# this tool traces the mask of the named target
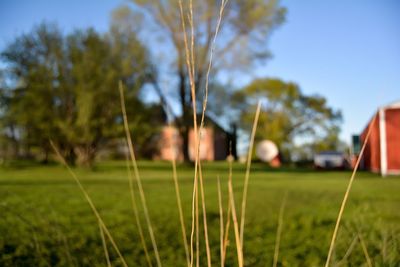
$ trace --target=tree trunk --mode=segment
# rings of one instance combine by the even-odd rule
[[[94,159],[96,154],[96,151],[95,146],[91,145],[79,145],[75,147],[74,146],[74,151],[77,157],[76,160],[76,162],[78,166],[91,168],[93,164]]]

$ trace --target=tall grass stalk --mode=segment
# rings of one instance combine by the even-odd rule
[[[228,196],[227,220],[227,224],[226,222],[224,237],[223,246],[223,252],[222,265],[226,264],[225,263],[227,246],[228,242],[229,235],[230,221],[231,215],[230,217],[231,210],[230,199]],[[229,180],[232,184],[232,156],[228,162],[229,169],[228,170],[228,182]],[[231,150],[231,143],[230,146],[230,155],[232,155]]]
[[[129,130],[128,120],[127,119],[125,103],[123,87],[121,80],[119,83],[119,88],[121,104],[121,108],[124,122],[124,126],[130,155],[132,163],[137,184],[139,191],[141,201],[149,233],[156,258],[157,266],[160,267],[162,266],[155,238],[153,229],[148,210],[146,200],[139,173],[133,146],[133,144]]]
[[[204,93],[202,111],[201,120],[199,130],[195,132],[198,136],[197,135],[196,156],[196,160],[198,161],[200,189],[202,205],[203,218],[203,222],[205,238],[206,250],[208,267],[211,267],[211,255],[208,235],[206,210],[204,188],[202,171],[200,157],[200,138],[201,132],[204,126],[205,113],[207,106],[208,97],[209,81],[210,72],[211,72],[213,56],[215,48],[216,41],[220,27],[223,15],[224,9],[226,5],[227,1],[222,0],[220,5],[219,16],[217,22],[215,31],[211,46],[210,54],[206,76]],[[194,35],[193,28],[193,10],[192,6],[190,7],[191,17],[192,41],[192,54],[193,56],[193,39]],[[194,60],[192,56],[192,58],[193,70],[194,72]],[[193,1],[190,1],[191,6]],[[197,112],[195,109],[193,112]]]
[[[232,185],[232,180],[228,181],[228,187],[230,203],[231,208],[231,212],[234,228],[235,237],[237,252],[238,261],[238,265],[239,267],[243,267],[243,255],[241,247],[239,232],[238,223],[237,218],[235,205],[234,196]]]
[[[247,198],[248,187],[250,172],[251,162],[253,150],[255,136],[258,123],[259,116],[261,107],[261,101],[259,101],[257,107],[255,116],[253,124],[251,136],[249,146],[247,158],[246,172],[245,176],[243,192],[241,209],[240,230],[240,239],[241,249],[243,252],[244,224],[245,226],[245,217]]]
[[[356,243],[357,243],[358,237],[359,236],[355,235],[350,244],[350,245],[345,253],[345,254],[341,260],[335,265],[337,266],[341,266],[347,259],[350,255],[353,250]]]
[[[220,255],[221,267],[225,266],[224,265],[224,259],[223,255],[224,247],[224,224],[223,215],[222,198],[220,182],[220,178],[221,177],[217,176],[217,181],[218,199],[219,210],[220,220]]]
[[[200,265],[200,245],[199,247],[200,242],[199,223],[199,205],[198,200],[199,202],[198,193],[198,185],[197,183],[195,194],[195,215],[196,225],[195,223],[196,229],[196,267],[199,267]]]
[[[368,267],[372,267],[372,263],[369,255],[368,252],[366,245],[362,237],[361,233],[358,232],[358,238],[360,242],[362,248],[366,261]]]
[[[126,267],[128,266],[117,245],[101,217],[99,213],[92,200],[76,175],[72,170],[53,142],[50,139],[50,143],[55,153],[61,162],[65,167],[73,178],[77,184],[79,188],[92,210],[100,225],[109,239],[112,245],[120,259],[122,264]]]
[[[377,116],[375,115],[369,127],[366,135],[365,140],[355,165],[350,179],[342,202],[339,212],[334,230],[332,237],[328,254],[326,261],[325,267],[329,266],[335,243],[337,235],[341,220],[348,197],[359,165],[367,144],[368,143],[372,128]]]
[[[205,201],[203,181],[199,154],[200,148],[200,137],[201,131],[204,121],[204,115],[207,104],[209,75],[212,64],[212,57],[215,47],[215,43],[221,22],[223,11],[227,1],[222,0],[221,4],[220,13],[211,49],[208,69],[206,77],[206,83],[205,94],[203,102],[203,107],[202,118],[200,126],[200,130],[198,130],[197,124],[196,91],[194,78],[195,74],[194,32],[193,9],[193,1],[189,0],[189,13],[188,17],[191,33],[190,46],[190,50],[189,52],[188,41],[184,16],[183,11],[182,1],[180,0],[179,3],[181,17],[182,29],[184,37],[184,41],[186,57],[186,63],[189,75],[191,94],[193,113],[193,120],[196,152],[195,161],[195,167],[192,209],[192,220],[191,243],[191,266],[193,263],[193,242],[194,228],[196,225],[196,261],[198,266],[198,254],[199,256],[198,241],[199,232],[198,224],[198,198],[199,194],[197,189],[198,185],[198,171],[200,176],[200,191],[202,204],[203,218],[203,222],[205,239],[207,258],[207,263],[209,267],[211,266],[211,254],[209,246]],[[194,218],[197,222],[193,222]]]
[[[133,185],[133,178],[129,162],[129,158],[127,156],[126,160],[126,164],[128,176],[129,185],[131,200],[132,209],[134,214],[136,224],[139,234],[140,239],[144,250],[147,263],[149,267],[152,267],[152,263],[150,258],[145,240],[141,224],[139,216],[139,214],[136,202],[135,197]]]
[[[231,217],[230,215],[231,211],[231,208],[230,199],[228,199],[227,217],[227,221],[225,227],[223,245],[223,252],[222,265],[225,265],[226,255],[227,248],[229,241],[229,233]]]
[[[111,264],[108,251],[107,245],[103,229],[101,226],[101,225],[100,221],[98,221],[100,232],[101,237],[104,251],[105,256],[107,264],[108,267],[111,267]]]
[[[192,101],[193,111],[193,121],[195,136],[195,144],[197,148],[197,127],[196,104],[196,99],[194,77],[194,56],[189,51],[188,40],[186,30],[186,25],[183,10],[182,0],[178,1],[180,11],[181,23],[184,40],[185,55],[186,63],[188,71]],[[198,163],[197,154],[196,152],[195,168],[194,179],[193,183],[192,204],[192,224],[190,238],[190,266],[193,266],[194,256],[193,246],[194,240],[194,233],[196,227],[196,236],[198,236],[198,210],[197,206],[198,200],[197,188],[198,184],[197,177]],[[192,0],[190,0],[190,9],[192,9]],[[196,248],[196,255],[198,255],[198,248]],[[194,18],[191,16],[189,16],[189,20]],[[191,38],[194,38],[193,33]],[[192,22],[189,23],[193,26]],[[189,12],[192,14],[192,11]]]
[[[181,199],[179,186],[177,173],[175,156],[174,155],[171,161],[172,162],[173,176],[174,183],[176,195],[178,209],[182,235],[185,252],[186,259],[188,267],[190,266],[190,258],[186,232],[186,228],[185,226],[183,212],[181,203]],[[172,144],[171,146],[171,151],[174,152],[172,149],[173,149]]]
[[[273,263],[273,267],[276,267],[278,262],[279,252],[281,235],[283,222],[283,216],[287,198],[287,191],[286,191],[283,198],[280,208],[278,218],[278,223],[276,235],[276,239],[275,246]]]

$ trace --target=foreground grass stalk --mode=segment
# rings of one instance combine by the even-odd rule
[[[195,197],[196,201],[196,206],[195,211],[196,215],[195,220],[196,218],[196,267],[199,267],[200,265],[200,248],[199,244],[200,240],[199,233],[199,212],[198,207],[199,209],[199,204],[198,199],[199,201],[198,192],[198,184],[196,187],[196,193]]]
[[[139,236],[144,250],[147,263],[149,267],[152,267],[151,259],[150,258],[145,240],[140,220],[137,206],[134,193],[133,182],[133,177],[131,171],[128,156],[126,160],[126,164],[128,175],[129,184],[130,192],[132,209],[134,214],[135,219],[137,228],[138,228]]]
[[[377,116],[375,115],[370,125],[366,135],[365,140],[357,160],[350,179],[343,199],[339,212],[334,230],[331,241],[326,262],[325,267],[328,267],[330,263],[331,258],[335,244],[336,239],[341,220],[348,197],[357,171],[367,143],[368,143],[372,128],[371,126],[373,125],[375,121]]]
[[[347,259],[350,255],[358,239],[358,238],[357,234],[353,239],[351,243],[342,259],[335,265],[337,266],[341,266]]]
[[[111,264],[108,251],[106,241],[104,234],[103,228],[101,226],[100,221],[98,221],[99,225],[100,232],[103,246],[104,251],[107,264],[108,267],[111,267]]]
[[[182,29],[184,37],[184,41],[186,58],[186,63],[189,75],[191,94],[193,113],[193,120],[196,152],[195,161],[195,171],[192,207],[192,219],[191,244],[191,267],[193,263],[193,246],[194,224],[196,225],[196,265],[198,265],[199,260],[198,237],[199,239],[198,228],[199,223],[198,220],[198,198],[199,196],[197,188],[200,183],[200,190],[202,205],[204,231],[208,266],[211,267],[211,254],[209,244],[207,224],[205,200],[203,181],[199,154],[200,148],[200,137],[201,131],[204,121],[204,115],[207,103],[209,74],[212,66],[212,57],[215,47],[215,43],[221,22],[223,11],[226,5],[225,0],[221,1],[220,15],[217,24],[211,50],[209,64],[206,79],[205,98],[204,96],[202,118],[200,126],[200,130],[198,130],[197,123],[197,119],[195,77],[195,64],[194,41],[195,36],[194,31],[193,8],[193,1],[189,0],[189,12],[188,17],[191,33],[190,52],[189,50],[184,16],[183,11],[182,1],[178,0],[181,18]],[[200,176],[200,182],[198,185],[198,171]],[[196,218],[196,223],[192,222]]]
[[[130,155],[133,166],[137,184],[139,189],[139,192],[142,204],[146,222],[147,224],[149,233],[154,251],[156,256],[157,266],[162,266],[157,246],[152,225],[150,218],[144,193],[138,169],[132,141],[129,130],[129,127],[126,112],[124,95],[122,83],[120,80],[119,86],[121,105],[122,113],[124,122],[124,126]]]
[[[234,199],[234,195],[232,185],[232,181],[228,181],[229,199],[230,199],[231,213],[234,226],[235,238],[237,250],[238,264],[239,267],[243,267],[243,255],[240,242],[240,238],[239,234],[238,223],[236,213],[235,203]]]
[[[279,252],[280,243],[282,228],[283,220],[283,216],[287,198],[287,191],[286,191],[283,198],[280,208],[278,218],[278,225],[276,235],[276,239],[275,246],[273,263],[273,267],[276,267],[278,262]]]
[[[366,245],[363,239],[361,234],[359,232],[358,234],[358,238],[360,242],[362,248],[366,261],[368,267],[372,267],[372,263],[369,255],[367,249]]]
[[[181,199],[179,186],[177,174],[175,157],[173,157],[172,162],[173,174],[173,178],[174,182],[178,208],[180,221],[182,234],[184,246],[187,265],[190,266],[190,258],[188,244],[186,236],[186,230],[184,220],[183,212],[181,203]],[[172,147],[171,145],[171,149],[172,151]]]
[[[74,179],[85,198],[92,210],[100,225],[109,239],[112,245],[120,259],[123,265],[123,266],[127,267],[128,266],[113,238],[108,229],[104,223],[99,213],[92,200],[76,175],[72,170],[53,142],[51,140],[50,143],[54,151],[61,162],[65,167],[73,178]]]
[[[200,188],[202,207],[203,219],[203,223],[205,239],[206,250],[207,260],[208,267],[211,267],[211,253],[209,243],[208,233],[207,220],[206,212],[205,199],[204,189],[202,172],[200,158],[199,161],[199,166],[198,164],[199,170],[199,178]],[[198,156],[199,158],[199,153]]]
[[[222,265],[225,265],[226,255],[227,246],[229,241],[229,237],[230,221],[231,215],[230,217],[231,210],[230,199],[228,200],[227,217],[227,221],[225,227],[224,237],[223,244],[223,252]]]
[[[241,249],[243,252],[244,224],[245,226],[245,217],[247,198],[248,187],[250,172],[251,162],[252,156],[255,136],[258,123],[259,116],[261,107],[261,101],[259,101],[257,107],[255,116],[253,124],[249,147],[247,158],[246,172],[245,177],[243,192],[242,202],[241,209],[240,230],[240,239]]]
[[[195,131],[196,135],[198,135],[196,145],[196,160],[198,161],[200,190],[201,196],[202,207],[203,217],[203,221],[205,240],[208,267],[211,267],[211,255],[208,234],[207,220],[204,189],[202,171],[200,159],[200,138],[201,132],[204,126],[205,110],[206,112],[208,98],[208,94],[209,76],[211,71],[213,55],[215,49],[215,45],[221,23],[224,9],[226,4],[224,0],[222,0],[221,3],[219,15],[216,27],[214,36],[211,47],[209,62],[207,71],[206,76],[206,80],[202,111],[201,120],[199,131]],[[194,76],[194,70],[193,45],[194,41],[193,22],[193,14],[192,1],[190,1],[190,11],[192,35],[192,64],[193,78]],[[194,114],[197,110],[193,110]]]
[[[220,247],[221,267],[225,266],[224,265],[224,259],[223,255],[224,247],[224,222],[223,217],[222,198],[220,182],[220,179],[218,175],[217,177],[217,181],[218,199],[219,210],[220,220]]]
[[[231,206],[230,199],[228,196],[227,220],[227,221],[225,229],[223,245],[223,250],[222,265],[226,264],[225,263],[227,246],[228,242],[229,235],[230,221],[231,215],[230,217],[231,210]],[[232,160],[229,160],[228,163],[229,164],[228,181],[232,183]],[[231,143],[230,146],[230,155],[232,155],[231,150]]]
[[[193,115],[194,134],[195,140],[195,145],[197,148],[197,127],[196,104],[196,99],[194,77],[194,56],[189,51],[188,40],[186,30],[185,18],[184,16],[183,9],[182,0],[178,1],[180,11],[181,23],[183,35],[186,59],[186,63],[188,71],[192,101]],[[198,160],[196,156],[195,165],[195,171],[193,184],[192,201],[192,223],[190,239],[190,266],[193,266],[194,256],[193,246],[194,240],[195,225],[198,225],[198,214],[196,214],[197,209],[195,204],[197,203],[196,198],[198,197],[197,190],[198,183],[197,180],[197,170]],[[190,7],[192,10],[192,0],[190,0]],[[194,19],[190,15],[189,20]],[[193,26],[192,22],[189,23]],[[198,236],[197,232],[195,236]],[[196,254],[198,256],[198,250]],[[189,12],[192,14],[192,11]],[[192,36],[194,38],[193,33]]]

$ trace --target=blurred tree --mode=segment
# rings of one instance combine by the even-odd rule
[[[278,79],[257,79],[244,88],[236,92],[232,97],[235,107],[240,111],[242,120],[248,129],[254,119],[254,113],[258,100],[262,100],[262,111],[259,118],[258,128],[256,134],[256,140],[267,139],[271,140],[277,144],[281,152],[286,159],[290,159],[290,153],[294,146],[295,139],[311,140],[319,144],[315,149],[320,150],[335,150],[340,143],[338,136],[342,119],[341,112],[329,107],[325,98],[317,95],[308,96],[302,93],[298,85],[291,82],[287,83]]]
[[[47,156],[48,147],[47,145],[49,137],[48,133],[52,132],[54,135],[58,136],[59,132],[56,127],[52,108],[53,96],[53,85],[56,81],[57,70],[62,64],[62,37],[57,28],[53,25],[43,25],[36,28],[34,33],[23,35],[19,37],[3,51],[2,56],[7,65],[6,73],[11,81],[11,84],[8,93],[7,109],[2,117],[9,135],[16,145],[23,145],[25,149],[25,155],[29,154],[31,147],[37,145],[42,146]]]
[[[107,35],[100,35],[92,29],[76,32],[64,37],[54,25],[42,24],[31,32],[18,38],[6,48],[2,55],[7,67],[7,71],[12,83],[8,99],[9,105],[2,118],[8,121],[9,129],[14,122],[17,127],[18,134],[29,152],[29,147],[36,146],[42,147],[46,160],[49,152],[49,138],[57,143],[66,158],[71,162],[90,166],[98,150],[111,138],[121,136],[122,130],[121,110],[119,100],[118,81],[122,80],[127,88],[126,99],[129,115],[133,122],[131,126],[140,138],[134,141],[142,143],[154,133],[155,127],[165,118],[159,111],[156,117],[155,110],[159,110],[158,106],[148,107],[139,99],[139,93],[148,78],[150,65],[146,50],[136,38],[134,34],[122,35],[112,29]]]
[[[188,77],[185,62],[184,36],[182,31],[180,9],[177,0],[162,1],[158,0],[132,0],[132,6],[123,6],[113,12],[113,23],[124,29],[135,29],[146,42],[151,50],[162,58],[158,67],[168,69],[168,73],[175,76],[177,97],[181,110],[181,116],[177,121],[184,142],[183,149],[184,157],[188,160],[188,129],[192,126],[191,100]],[[214,77],[219,72],[226,70],[244,71],[252,69],[256,63],[264,62],[270,55],[267,45],[267,40],[272,30],[283,22],[286,10],[278,5],[278,1],[272,0],[230,0],[226,7],[216,47],[212,73]],[[219,1],[205,0],[193,1],[194,48],[195,82],[198,94],[202,94],[208,63],[210,50],[218,17],[220,5]],[[183,1],[186,24],[190,25],[188,20],[189,8],[188,1]],[[157,89],[161,99],[165,99],[162,90]],[[158,79],[154,79],[155,88],[160,88]],[[187,32],[190,37],[190,28],[188,25]],[[202,99],[198,98],[199,103],[202,103]],[[166,66],[161,63],[168,62]]]

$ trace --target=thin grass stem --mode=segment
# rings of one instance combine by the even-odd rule
[[[61,162],[65,167],[73,178],[74,179],[85,198],[92,210],[100,225],[109,239],[112,245],[120,259],[123,265],[123,266],[127,267],[128,266],[117,245],[105,224],[104,223],[99,213],[92,200],[76,175],[72,170],[53,142],[50,139],[50,143],[57,156]]]
[[[348,197],[359,165],[369,139],[370,133],[371,135],[372,125],[373,125],[375,121],[377,116],[375,115],[369,127],[366,135],[365,140],[357,160],[355,165],[350,179],[343,199],[339,212],[335,226],[330,245],[326,262],[325,267],[328,267],[330,262],[337,235],[341,220]]]
[[[253,124],[251,136],[249,146],[247,158],[246,172],[245,176],[242,201],[241,209],[240,230],[240,241],[242,252],[243,250],[244,227],[245,223],[245,217],[247,198],[248,186],[250,174],[251,161],[252,157],[255,136],[258,123],[259,116],[261,108],[261,101],[259,101],[257,107],[255,116]]]
[[[101,226],[100,221],[98,221],[99,225],[100,233],[102,241],[104,252],[107,264],[108,267],[111,267],[111,264],[109,255],[108,251],[105,237],[103,229]]]
[[[219,211],[220,219],[220,251],[221,263],[221,267],[225,266],[224,265],[224,258],[223,254],[224,248],[224,222],[223,215],[222,198],[220,182],[220,178],[218,174],[217,179],[218,198]]]
[[[124,122],[124,126],[130,155],[132,163],[137,184],[142,204],[146,222],[147,224],[149,233],[156,258],[157,266],[160,267],[162,266],[155,238],[153,229],[148,210],[146,200],[139,173],[133,146],[133,144],[129,130],[129,127],[126,112],[124,94],[122,83],[120,80],[119,87],[121,104],[121,108]]]
[[[134,214],[135,220],[142,246],[144,250],[146,260],[149,267],[152,267],[152,263],[149,254],[145,240],[139,216],[139,214],[135,198],[133,183],[133,178],[129,162],[129,157],[127,157],[126,160],[126,164],[128,175],[128,177],[130,192],[132,209]]]
[[[207,260],[208,267],[211,267],[211,254],[208,235],[207,219],[206,210],[204,188],[202,171],[200,157],[200,135],[204,125],[205,112],[207,107],[209,82],[209,76],[211,71],[212,65],[213,54],[215,49],[215,45],[218,34],[220,27],[225,6],[225,0],[222,0],[221,3],[219,15],[215,31],[214,37],[212,42],[210,54],[208,67],[206,75],[206,81],[204,93],[202,112],[200,125],[199,130],[194,132],[198,135],[197,139],[196,148],[196,160],[198,161],[200,189],[202,206],[203,217],[203,221],[205,240]],[[193,10],[192,6],[190,8],[191,15],[192,43],[192,56],[193,58],[193,39],[194,35],[193,28]],[[194,59],[192,58],[192,67],[194,71]],[[192,5],[192,1],[190,1],[190,6]],[[196,112],[195,110],[192,112]]]
[[[275,246],[273,263],[273,267],[276,267],[278,262],[281,236],[283,221],[284,210],[285,208],[287,197],[287,191],[286,191],[283,198],[280,208],[278,218],[278,223],[276,235],[276,239]]]
[[[229,237],[230,220],[231,216],[230,217],[231,209],[231,204],[229,196],[228,199],[227,218],[227,222],[225,228],[223,248],[223,256],[222,265],[226,264],[225,263],[227,246]],[[229,160],[228,163],[229,168],[228,175],[228,182],[229,180],[232,184],[232,160]],[[231,154],[231,143],[230,145],[230,156]]]
[[[243,267],[243,256],[240,241],[239,231],[237,218],[235,205],[234,196],[232,185],[232,181],[228,181],[229,199],[230,199],[231,213],[234,227],[236,246],[237,250],[238,264],[239,267]]]
[[[178,1],[180,11],[181,23],[184,40],[185,54],[186,63],[188,71],[190,86],[192,102],[193,112],[193,121],[194,129],[195,145],[197,148],[197,126],[196,105],[194,77],[194,62],[191,63],[192,56],[189,50],[185,19],[183,12],[182,0]],[[196,157],[195,164],[195,171],[193,184],[192,201],[192,224],[190,238],[190,266],[193,266],[194,256],[193,246],[194,242],[194,234],[196,225],[198,225],[197,219],[198,217],[198,213],[197,216],[195,211],[199,209],[195,207],[198,202],[195,197],[198,197],[197,190],[198,183],[197,180],[197,167],[198,161]],[[197,231],[196,229],[196,236],[198,236]],[[192,2],[190,6],[192,9]],[[198,252],[195,254],[198,255]]]
[[[367,248],[365,243],[363,239],[361,234],[359,232],[358,234],[358,238],[360,242],[362,248],[366,261],[368,267],[372,267],[372,262],[370,256],[369,256]]]
[[[179,214],[182,235],[185,252],[186,259],[188,267],[189,265],[190,267],[190,259],[188,243],[186,237],[186,230],[184,220],[183,212],[182,208],[180,192],[176,167],[176,163],[175,156],[173,156],[172,163],[173,173],[173,177],[175,188],[177,203]],[[172,149],[172,144],[171,146],[171,151]]]
[[[339,266],[343,264],[347,259],[350,255],[353,250],[356,243],[358,239],[358,237],[359,236],[355,235],[351,243],[350,244],[350,245],[346,251],[344,256],[343,257],[336,265],[337,266]]]

